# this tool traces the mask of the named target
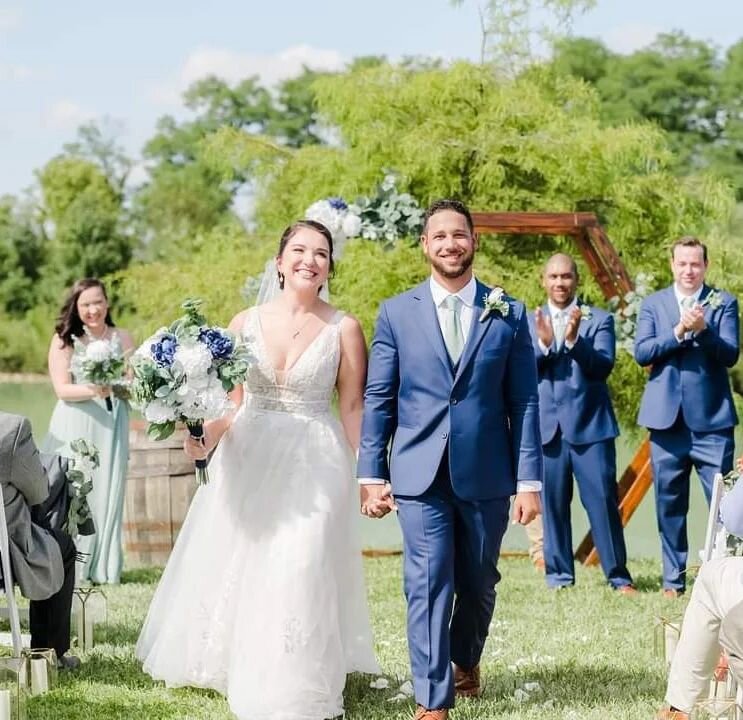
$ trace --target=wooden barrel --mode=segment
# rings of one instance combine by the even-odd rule
[[[183,435],[186,430],[178,430],[168,439],[161,441],[152,441],[147,437],[145,421],[132,419],[130,426],[130,450],[123,522],[123,533],[126,567],[133,568],[165,565],[184,520],[189,506],[197,487],[193,464],[183,453]]]

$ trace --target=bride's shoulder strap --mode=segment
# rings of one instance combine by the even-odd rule
[[[248,308],[242,312],[242,321],[240,327],[240,332],[243,337],[249,334],[250,329],[252,326],[253,319],[255,314],[257,310],[255,306]]]

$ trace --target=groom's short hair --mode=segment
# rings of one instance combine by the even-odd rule
[[[439,199],[431,204],[426,210],[423,217],[423,228],[422,233],[426,232],[429,219],[435,214],[439,212],[449,210],[457,213],[465,217],[470,232],[474,235],[474,223],[470,212],[466,205],[460,201],[451,199]]]

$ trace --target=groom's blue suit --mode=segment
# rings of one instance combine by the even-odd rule
[[[408,638],[416,700],[426,708],[452,707],[454,697],[451,661],[468,670],[478,664],[495,604],[495,586],[499,579],[497,563],[502,537],[507,526],[510,496],[515,493],[517,480],[542,481],[542,453],[539,426],[536,366],[524,306],[512,299],[505,317],[495,311],[483,322],[478,322],[489,288],[477,282],[474,314],[463,352],[456,366],[452,366],[440,329],[429,281],[382,304],[371,349],[358,466],[358,477],[391,480],[404,540],[405,591],[408,603]]]

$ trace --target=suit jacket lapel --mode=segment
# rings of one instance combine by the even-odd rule
[[[662,299],[662,303],[671,327],[675,327],[680,322],[680,311],[678,302],[672,285],[663,292]]]
[[[477,287],[474,302],[472,320],[468,335],[457,369],[455,381],[461,376],[463,371],[471,361],[475,354],[477,349],[493,319],[494,313],[491,312],[483,322],[480,322],[480,318],[485,306],[484,300],[491,289],[476,280]]]
[[[446,370],[449,377],[454,377],[448,353],[443,338],[437,313],[430,290],[429,282],[427,279],[417,287],[414,294],[416,309],[421,319],[420,325],[440,361]]]

